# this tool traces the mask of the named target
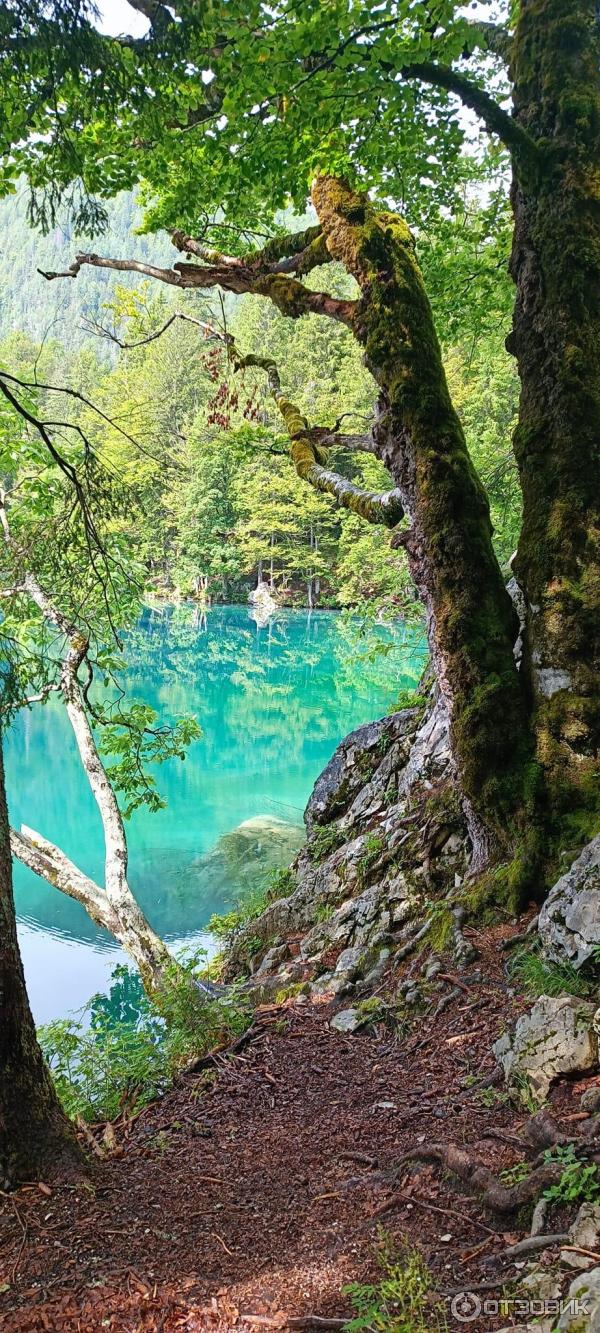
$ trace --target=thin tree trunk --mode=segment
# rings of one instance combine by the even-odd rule
[[[597,171],[600,163],[600,28],[595,0],[522,0],[513,48],[514,101],[516,118],[545,146],[543,164],[537,173],[520,172],[511,189],[516,224],[510,269],[517,288],[513,327],[507,346],[516,356],[521,385],[519,420],[514,442],[523,493],[524,517],[514,569],[527,603],[524,668],[533,700],[538,759],[544,774],[548,819],[552,837],[558,843],[580,842],[597,831],[600,820],[598,792],[600,733],[600,210]]]
[[[128,883],[128,851],[123,821],[116,797],[99,754],[87,714],[78,677],[78,670],[88,648],[87,639],[55,608],[32,574],[26,574],[24,581],[26,590],[49,622],[67,637],[69,646],[61,667],[60,684],[63,698],[82,764],[102,821],[105,847],[104,891],[107,905],[105,925],[114,934],[138,966],[145,985],[152,995],[160,991],[165,967],[174,960],[161,938],[153,931],[133,895]],[[56,865],[51,881],[62,887],[68,878],[69,861],[56,848],[29,830],[28,864],[36,873],[44,875],[43,862],[62,857],[62,869]],[[87,877],[79,875],[78,887],[80,898],[92,913],[98,912],[98,899],[87,890],[87,903],[83,883]],[[24,843],[22,838],[20,843],[13,842],[15,853],[25,860]],[[43,854],[42,858],[33,856],[36,844]]]
[[[1,741],[0,736],[0,1102],[0,1186],[7,1189],[23,1180],[71,1173],[84,1162],[72,1129],[59,1104],[37,1040],[28,1000],[16,932],[8,822]]]
[[[60,850],[32,830],[23,829],[21,833],[11,832],[12,852],[36,873],[84,905],[92,919],[111,932],[136,963],[147,991],[153,996],[158,996],[165,983],[165,969],[176,964],[166,945],[150,926],[132,893],[128,883],[128,851],[123,821],[116,797],[99,754],[90,724],[78,675],[89,648],[88,639],[55,605],[31,572],[24,572],[17,591],[27,594],[45,618],[66,640],[66,648],[60,671],[60,690],[76,742],[81,762],[101,818],[105,844],[104,891],[68,860]],[[18,555],[10,529],[4,494],[0,494],[0,522],[7,547]]]

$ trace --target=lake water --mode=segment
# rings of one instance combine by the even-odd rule
[[[290,847],[301,839],[302,813],[314,782],[342,737],[355,727],[392,709],[400,690],[416,686],[425,659],[421,633],[401,626],[368,628],[335,612],[283,611],[265,627],[258,627],[245,606],[215,607],[203,614],[194,607],[146,609],[137,630],[128,637],[128,695],[150,702],[164,722],[182,714],[194,714],[202,728],[202,739],[191,747],[185,762],[171,761],[154,771],[168,808],[155,814],[138,810],[128,822],[131,885],[154,927],[171,942],[212,944],[205,927],[212,913],[230,910],[246,874],[263,874],[267,864],[288,864]],[[102,883],[103,845],[99,815],[80,767],[72,735],[59,700],[23,712],[6,738],[7,785],[11,820],[17,827],[23,822],[57,843],[80,868]],[[92,923],[81,907],[15,862],[14,872],[19,934],[32,1008],[38,1022],[61,1016],[85,1003],[94,992],[107,989],[111,971],[124,957],[108,935]],[[247,843],[227,837],[249,820],[262,821],[246,830]]]

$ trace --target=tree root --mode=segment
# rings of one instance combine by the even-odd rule
[[[396,1177],[403,1166],[416,1161],[435,1163],[456,1176],[471,1189],[481,1196],[482,1202],[490,1211],[502,1214],[511,1214],[540,1195],[545,1189],[559,1181],[564,1167],[558,1163],[546,1163],[536,1168],[523,1180],[511,1187],[502,1184],[490,1169],[463,1149],[453,1145],[434,1144],[413,1149],[401,1158],[396,1169]]]

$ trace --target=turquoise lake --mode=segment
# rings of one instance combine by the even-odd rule
[[[203,613],[193,606],[146,609],[137,629],[127,637],[127,696],[146,700],[165,722],[182,714],[194,714],[202,728],[202,738],[192,746],[184,763],[172,761],[153,771],[168,807],[155,814],[138,810],[128,822],[131,885],[154,927],[171,942],[212,945],[206,926],[212,913],[230,910],[248,874],[263,875],[267,865],[289,863],[289,847],[301,839],[302,814],[313,784],[342,737],[355,727],[393,709],[400,690],[416,686],[425,658],[422,635],[401,625],[367,627],[335,612],[282,611],[266,626],[257,625],[246,606],[214,607]],[[6,738],[7,789],[12,824],[25,823],[58,844],[82,870],[103,883],[103,845],[99,815],[80,767],[69,724],[58,700],[22,713]],[[15,892],[20,939],[30,998],[37,1022],[62,1016],[84,1004],[94,992],[107,989],[111,971],[124,957],[109,936],[93,924],[80,906],[15,862]],[[248,853],[231,861],[232,834],[248,821],[255,821],[244,832]]]

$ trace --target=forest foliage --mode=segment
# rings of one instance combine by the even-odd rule
[[[223,304],[201,293],[158,291],[149,281],[88,271],[80,284],[46,284],[24,258],[23,282],[12,284],[2,312],[0,362],[31,383],[64,385],[84,394],[104,416],[71,398],[61,403],[71,420],[80,424],[97,458],[122,495],[111,525],[120,553],[126,552],[144,591],[229,601],[244,600],[260,575],[284,603],[346,607],[411,617],[419,614],[403,551],[390,549],[389,536],[305,485],[289,462],[289,445],[261,371],[234,372],[224,353],[195,324],[176,319],[161,337],[145,342],[176,313],[227,328],[241,350],[274,356],[286,390],[310,420],[329,426],[342,417],[345,433],[367,433],[375,405],[375,387],[351,332],[323,318],[303,318],[291,324],[267,302],[229,296]],[[517,378],[503,347],[511,300],[506,267],[508,244],[502,200],[483,203],[466,194],[461,218],[422,230],[419,249],[439,321],[449,384],[466,429],[470,450],[490,496],[498,555],[505,565],[516,545],[520,518],[519,490],[510,442],[517,406]],[[390,486],[387,470],[372,454],[335,450],[331,466],[363,487],[385,490]],[[138,215],[130,194],[109,203],[110,237],[117,249]],[[45,260],[60,264],[73,243],[70,232],[57,224],[50,236],[34,239]],[[22,201],[6,200],[0,211],[0,231],[8,243],[25,207]],[[334,294],[348,294],[351,280],[336,266],[330,266],[326,281]],[[40,408],[49,400],[46,390],[30,390]],[[159,250],[169,248],[168,238],[157,237]]]

